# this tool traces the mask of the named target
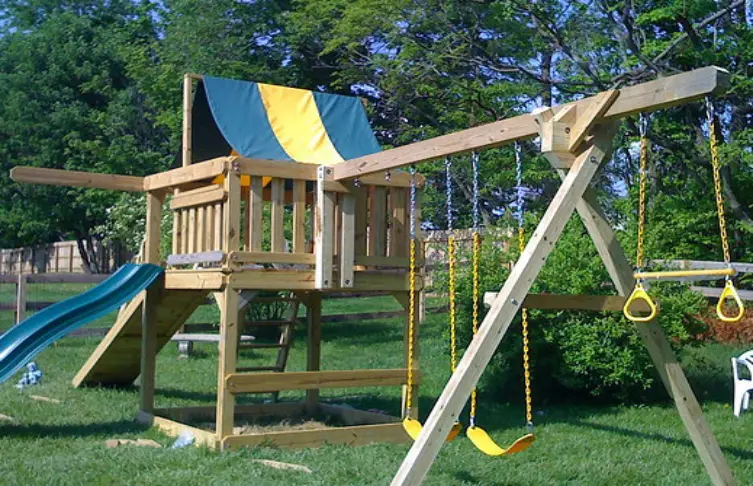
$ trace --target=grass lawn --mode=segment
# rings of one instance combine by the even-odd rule
[[[257,448],[219,454],[195,447],[176,450],[125,446],[106,450],[104,440],[114,438],[150,438],[168,447],[174,440],[134,422],[139,390],[73,389],[69,381],[97,344],[97,339],[66,338],[41,354],[36,361],[45,373],[43,384],[19,392],[10,381],[0,386],[0,413],[14,418],[13,422],[0,420],[0,484],[177,484],[270,484],[387,484],[408,450],[408,445],[330,446],[309,450],[288,450]],[[668,405],[593,407],[585,404],[545,408],[537,417],[537,442],[528,452],[504,459],[485,458],[464,436],[444,446],[425,484],[543,485],[548,484],[708,484],[704,470],[673,407]],[[742,350],[710,344],[681,357],[691,365],[691,379],[700,396],[707,417],[740,484],[753,484],[753,412],[735,420],[729,407],[730,386],[729,357]],[[324,324],[323,364],[325,369],[402,367],[402,321],[398,319]],[[212,404],[216,387],[216,346],[197,345],[198,353],[191,360],[180,360],[172,344],[158,356],[157,406]],[[449,375],[443,333],[445,315],[430,315],[421,332],[421,364],[426,375],[421,393],[422,414],[427,414]],[[324,390],[322,395],[333,402],[399,413],[398,389],[353,389],[340,392]],[[508,443],[522,433],[522,407],[500,405],[480,409],[481,424],[501,443]],[[327,300],[325,313],[381,311],[399,308],[386,297],[359,300]],[[301,371],[305,365],[305,328],[298,331],[288,369]],[[315,473],[275,470],[251,461],[254,457],[306,465]],[[243,355],[241,363],[269,363],[269,356],[248,352]],[[210,323],[215,315],[207,306],[195,320]],[[29,395],[41,395],[63,401],[59,404],[36,401]],[[0,313],[0,327],[7,327],[11,313]],[[282,393],[283,400],[302,396],[295,393]],[[534,393],[539,396],[547,392],[534,386]],[[266,399],[249,395],[241,401]],[[54,296],[40,296],[38,300],[55,300]]]

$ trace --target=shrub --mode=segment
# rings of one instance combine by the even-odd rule
[[[607,313],[576,311],[530,311],[531,357],[535,399],[538,403],[555,397],[570,396],[598,397],[607,400],[634,401],[647,398],[655,384],[657,376],[647,352],[633,324],[626,320],[621,313]],[[564,294],[615,294],[607,273],[581,221],[573,220],[566,227],[561,238],[533,287],[532,292]],[[662,284],[651,287],[651,294],[661,301],[660,323],[675,347],[685,346],[693,342],[693,338],[704,330],[704,323],[695,317],[705,311],[706,303],[702,297],[677,284]],[[481,380],[480,388],[503,402],[522,399],[522,348],[520,318],[518,314]],[[517,256],[517,251],[505,252],[500,238],[487,237],[481,246],[481,299],[484,291],[500,289],[509,273],[510,264]],[[471,337],[472,295],[471,264],[461,264],[457,279],[458,331],[462,347],[466,346]],[[447,274],[437,274],[437,288],[446,288]],[[460,261],[470,260],[471,255],[464,253],[458,257]],[[487,310],[481,304],[480,311],[482,319]],[[507,242],[509,247],[516,248],[516,242]]]

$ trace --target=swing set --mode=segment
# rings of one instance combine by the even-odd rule
[[[499,446],[484,429],[476,424],[478,395],[476,388],[472,391],[470,401],[469,426],[466,433],[471,442],[482,452],[490,456],[503,456],[525,451],[536,439],[533,433],[531,386],[527,309],[523,308],[521,312],[523,344],[523,361],[525,386],[526,426],[529,432],[505,448]],[[447,157],[445,164],[448,232],[448,252],[449,274],[448,283],[450,351],[450,369],[453,374],[457,367],[456,262],[456,248],[453,224],[452,186],[451,160]],[[479,217],[479,153],[472,152],[472,213],[473,221],[472,244],[472,285],[473,291],[472,336],[478,334],[480,289],[480,247],[481,243]],[[518,195],[518,241],[521,254],[525,246],[523,219],[522,167],[520,147],[517,143],[515,148]],[[421,422],[411,416],[412,394],[408,390],[403,425],[404,429],[414,441],[418,438],[422,429]],[[409,323],[408,338],[409,358],[408,369],[412,370],[414,339],[416,322],[412,318]],[[410,218],[410,236],[411,240],[410,255],[411,261],[415,261],[415,218]],[[455,421],[444,441],[450,442],[455,439],[462,430],[462,423]],[[411,306],[415,306],[415,286],[411,286],[410,300]],[[415,205],[415,190],[412,184],[411,197],[411,205]],[[407,390],[411,389],[412,375],[409,370]],[[416,276],[412,273],[409,278],[412,282]],[[412,176],[416,171],[411,167]]]

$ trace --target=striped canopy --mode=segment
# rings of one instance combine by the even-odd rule
[[[192,114],[192,163],[234,153],[251,158],[329,165],[380,151],[380,147],[368,122],[364,108],[359,98],[251,82],[204,76],[194,98]]]

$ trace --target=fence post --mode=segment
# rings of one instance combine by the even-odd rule
[[[27,297],[26,293],[27,275],[19,272],[16,287],[16,323],[22,322],[25,318]]]

